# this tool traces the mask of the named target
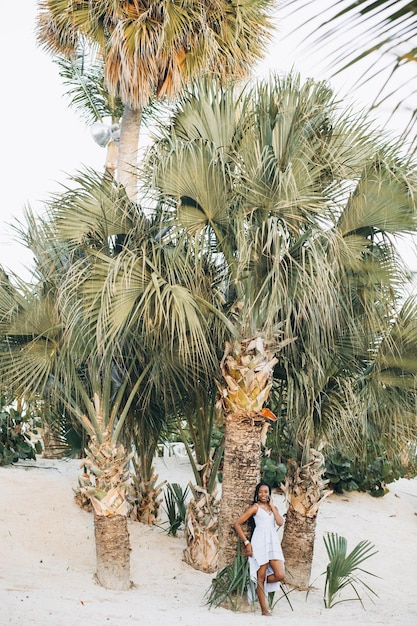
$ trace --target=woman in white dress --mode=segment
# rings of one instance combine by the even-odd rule
[[[276,528],[276,525],[280,527],[285,523],[277,508],[272,502],[270,486],[262,482],[256,486],[253,505],[246,510],[234,523],[234,527],[238,535],[246,547],[246,552],[249,561],[250,575],[256,586],[256,590],[263,616],[271,616],[267,604],[267,593],[278,590],[280,582],[284,579],[285,574],[284,565],[284,558]],[[255,525],[250,541],[245,535],[241,526],[252,517]]]

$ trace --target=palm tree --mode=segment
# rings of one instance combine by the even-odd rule
[[[349,246],[350,254],[339,258],[337,274],[339,297],[338,313],[328,330],[333,344],[323,345],[319,334],[312,332],[310,321],[300,314],[295,332],[302,339],[281,353],[277,369],[285,384],[283,393],[277,385],[276,403],[283,405],[287,435],[292,443],[292,459],[289,464],[285,487],[288,504],[287,519],[282,542],[288,570],[287,580],[301,588],[308,588],[314,545],[314,532],[319,505],[329,492],[323,479],[325,468],[325,452],[344,442],[361,457],[369,441],[378,442],[382,434],[396,444],[391,449],[405,446],[415,438],[414,389],[417,362],[408,356],[403,344],[405,337],[400,329],[399,303],[407,273],[400,261],[392,239],[392,234],[414,228],[414,174],[407,163],[394,162],[392,153],[379,150],[377,158],[363,168],[361,176],[339,207],[341,212],[333,230],[342,243]],[[381,368],[381,360],[396,363],[397,370],[392,369],[389,376]]]
[[[218,474],[223,459],[224,439],[221,433],[218,442],[214,441],[214,432],[218,417],[214,380],[216,369],[210,375],[211,380],[200,380],[196,388],[181,393],[178,399],[178,426],[190,461],[194,476],[194,483],[190,482],[191,497],[188,503],[185,522],[186,549],[184,551],[184,561],[198,570],[211,573],[217,571],[218,557],[218,524],[220,505],[218,490]]]
[[[221,387],[222,402],[226,407],[225,446],[220,527],[220,568],[232,560],[237,542],[230,524],[252,497],[246,484],[253,485],[259,480],[260,436],[265,420],[262,410],[268,398],[277,351],[286,337],[278,316],[280,294],[276,287],[275,269],[268,256],[279,259],[284,253],[282,234],[286,227],[295,228],[306,222],[303,212],[310,202],[305,186],[301,191],[298,208],[292,199],[283,203],[282,214],[277,208],[280,203],[280,192],[287,196],[292,180],[286,181],[273,170],[275,164],[273,151],[263,144],[264,139],[271,139],[265,119],[259,120],[259,130],[255,125],[262,110],[262,104],[257,110],[253,94],[231,90],[219,91],[216,85],[199,84],[179,105],[171,126],[156,146],[150,160],[150,173],[161,193],[178,201],[178,209],[173,221],[191,235],[196,246],[213,249],[214,258],[223,276],[225,295],[236,327],[235,335],[227,345],[222,364],[225,385]],[[280,115],[280,108],[288,99],[293,105],[285,121],[287,131],[291,129],[292,116],[298,104],[300,117],[314,128],[315,112],[308,98],[328,103],[330,94],[324,86],[313,88],[310,84],[303,90],[290,79],[281,85],[275,78],[279,102],[275,103],[273,95],[265,88],[263,104],[271,105],[274,126]],[[303,137],[304,127],[298,130],[299,143],[306,143]],[[323,167],[317,167],[317,175],[322,176]],[[308,154],[315,153],[309,145]],[[301,153],[305,146],[297,145]],[[312,271],[309,278],[316,280]],[[322,124],[327,117],[322,114]]]
[[[116,419],[118,412],[117,400],[113,405],[115,412],[111,414],[109,401],[114,392],[113,372],[114,362],[109,362],[109,367],[102,367],[98,357],[93,356],[93,339],[83,317],[79,315],[78,324],[70,332],[65,326],[65,310],[59,309],[56,304],[59,292],[59,284],[68,268],[68,259],[62,246],[47,245],[48,237],[52,232],[46,227],[36,226],[37,232],[32,229],[31,234],[43,248],[42,257],[37,259],[39,276],[43,273],[42,279],[36,286],[26,286],[21,282],[16,289],[6,282],[1,285],[2,323],[1,327],[2,347],[0,358],[2,366],[2,385],[28,401],[37,398],[64,406],[67,413],[79,421],[90,437],[89,451],[96,448],[94,465],[91,457],[85,462],[97,477],[96,487],[89,496],[97,512],[96,518],[97,574],[101,585],[122,589],[130,586],[129,549],[124,493],[126,488],[128,459],[116,442],[109,437],[108,426]],[[102,523],[104,514],[113,514],[109,518],[125,540],[113,554],[113,563],[107,559],[101,547],[107,543],[108,536]],[[105,497],[108,492],[112,496],[112,501]]]
[[[269,16],[273,3],[269,0],[246,0],[236,5],[225,0],[180,4],[166,0],[162,2],[153,0],[116,2],[112,0],[98,0],[76,3],[66,0],[41,0],[38,23],[38,38],[41,45],[51,54],[69,56],[77,52],[80,44],[87,42],[103,59],[106,85],[111,95],[120,98],[124,104],[118,160],[118,180],[125,187],[127,195],[132,201],[136,200],[137,180],[133,169],[136,165],[140,126],[143,109],[151,99],[173,98],[178,94],[184,82],[207,73],[223,77],[229,76],[242,77],[263,54],[271,31]]]
[[[167,419],[174,416],[188,450],[195,477],[194,496],[188,511],[186,560],[195,567],[204,571],[212,571],[217,558],[217,517],[216,484],[217,470],[222,454],[221,444],[214,452],[212,448],[211,436],[216,416],[213,405],[214,376],[218,368],[219,347],[223,342],[227,320],[222,311],[222,302],[213,277],[217,272],[203,259],[196,259],[187,243],[175,239],[168,243],[163,237],[164,227],[159,221],[155,221],[154,229],[148,223],[151,233],[151,244],[143,244],[132,229],[125,232],[126,239],[122,250],[112,259],[106,256],[95,257],[95,277],[92,283],[100,295],[99,324],[104,336],[124,331],[125,324],[129,333],[133,332],[141,352],[149,350],[149,358],[153,363],[145,389],[139,397],[138,409],[133,411],[126,426],[135,434],[134,444],[141,470],[141,481],[153,480],[149,472],[159,433],[155,428],[154,409],[158,404]],[[80,218],[73,212],[67,218],[73,220],[73,235],[81,240],[96,226],[91,222],[77,228]],[[167,281],[158,279],[154,271],[158,266],[176,286],[169,293]],[[143,293],[143,271],[148,271],[154,286],[148,285]],[[182,423],[186,422],[192,449]],[[67,228],[61,233],[65,238],[70,235]],[[144,414],[144,407],[150,405],[150,410]],[[147,216],[153,212],[148,208]],[[171,307],[175,315],[170,316]],[[149,266],[143,269],[143,263]]]
[[[234,328],[222,359],[223,382],[219,386],[225,421],[225,443],[222,502],[219,532],[219,568],[231,563],[237,546],[231,523],[250,502],[252,489],[259,477],[261,438],[269,411],[264,408],[268,400],[274,371],[282,359],[286,366],[286,391],[292,419],[297,409],[302,409],[301,419],[305,425],[301,461],[297,460],[293,479],[311,486],[317,480],[311,511],[316,513],[325,487],[320,485],[321,461],[312,447],[314,418],[322,418],[315,397],[329,378],[324,368],[339,366],[334,361],[335,336],[348,338],[353,352],[361,342],[351,300],[345,298],[349,283],[340,280],[347,267],[356,278],[355,298],[359,298],[363,257],[369,256],[367,271],[377,269],[372,242],[381,236],[415,229],[410,167],[396,156],[400,149],[386,145],[364,117],[341,112],[327,84],[308,81],[302,86],[298,77],[291,76],[281,79],[274,77],[251,88],[224,88],[201,82],[180,99],[168,128],[164,129],[149,154],[148,181],[160,192],[160,202],[166,202],[167,238],[187,238],[197,251],[196,256],[210,254],[222,278],[222,290]],[[375,278],[389,290],[392,264],[385,264]],[[357,212],[356,229],[341,226],[344,218]],[[315,381],[313,391],[304,398],[308,381]],[[335,426],[334,420],[327,419],[322,430]],[[369,214],[360,202],[363,197],[369,205]],[[368,225],[365,217],[374,217],[376,223]],[[363,318],[369,313],[363,301]],[[307,477],[299,471],[309,466]]]
[[[89,436],[86,464],[90,477],[80,479],[80,494],[91,501],[95,515],[98,581],[105,587],[125,589],[130,587],[129,540],[126,520],[129,504],[127,467],[130,459],[123,445],[125,423],[133,418],[139,423],[137,412],[145,414],[156,397],[162,406],[164,396],[174,393],[173,375],[192,385],[195,377],[210,360],[210,343],[206,344],[208,312],[203,306],[202,291],[193,283],[194,275],[187,267],[187,260],[173,248],[157,246],[151,223],[110,179],[90,173],[78,177],[79,188],[70,190],[51,201],[49,219],[43,222],[28,214],[29,228],[25,240],[34,253],[39,281],[30,287],[21,283],[15,288],[3,280],[0,293],[2,314],[0,359],[3,386],[24,398],[41,397],[60,404],[84,427]],[[114,309],[111,296],[107,302],[102,298],[105,282],[113,281],[113,292],[123,296]],[[125,252],[122,256],[114,247],[114,235],[127,234]],[[116,329],[106,332],[108,312]],[[193,343],[201,346],[202,352],[194,352]]]
[[[316,0],[306,0],[302,3],[296,0],[285,0],[281,8],[292,7],[292,12],[301,16],[301,12],[308,6],[316,9],[318,15],[322,12],[322,23],[310,33],[316,37],[316,44],[322,47],[326,46],[326,53],[333,75],[340,73],[353,66],[359,67],[359,85],[381,76],[380,88],[376,90],[373,107],[380,106],[394,97],[393,105],[393,114],[399,109],[409,115],[409,121],[403,134],[406,138],[415,128],[417,110],[413,102],[416,76],[413,70],[416,59],[415,41],[417,32],[417,6],[415,1],[367,0],[342,0],[323,9],[323,3]],[[345,41],[341,43],[341,35],[348,34]],[[393,83],[397,76],[402,84]],[[415,132],[412,138],[414,147]]]

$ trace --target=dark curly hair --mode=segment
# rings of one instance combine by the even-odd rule
[[[266,486],[268,488],[269,492],[269,501],[271,498],[271,489],[270,485],[263,481],[260,481],[256,486],[254,494],[253,504],[256,504],[258,501],[258,497],[259,491],[262,486]],[[250,538],[252,537],[255,527],[255,522],[253,516],[251,516],[248,520],[248,525],[250,529]]]

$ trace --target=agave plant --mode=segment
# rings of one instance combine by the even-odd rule
[[[363,562],[377,553],[375,547],[371,542],[366,540],[360,541],[350,553],[346,555],[347,549],[347,539],[335,533],[330,533],[323,538],[328,556],[330,560],[326,570],[326,578],[324,592],[324,603],[326,608],[331,608],[339,603],[351,600],[359,600],[363,607],[363,603],[358,591],[359,584],[375,596],[378,596],[365,582],[358,577],[357,572],[361,572],[372,576],[376,576],[362,569],[360,566]],[[340,593],[347,587],[351,587],[356,595],[355,598],[338,599]]]
[[[168,520],[168,535],[176,536],[179,529],[184,525],[186,517],[186,500],[188,493],[188,486],[183,490],[179,483],[168,483],[166,492],[165,493],[165,509]]]
[[[212,581],[211,585],[208,591],[208,603],[210,607],[216,607],[221,606],[235,610],[242,610],[245,606],[246,610],[253,609],[256,597],[256,583],[251,579],[249,565],[247,558],[241,554],[241,544],[239,540],[236,555],[232,563],[225,566]],[[274,608],[281,599],[285,597],[292,611],[293,607],[289,598],[289,593],[282,583],[281,588],[282,593],[279,597],[275,597],[275,592],[268,594],[268,604],[270,609]]]

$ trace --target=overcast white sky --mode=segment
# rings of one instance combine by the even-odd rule
[[[0,56],[2,63],[1,133],[3,158],[2,175],[2,192],[0,198],[0,265],[28,278],[24,266],[30,266],[30,256],[22,246],[16,245],[16,238],[11,225],[15,219],[21,220],[25,206],[29,203],[37,212],[42,212],[42,203],[50,194],[58,191],[70,175],[85,165],[99,170],[103,167],[105,151],[93,142],[89,130],[73,110],[68,108],[58,69],[49,56],[37,47],[34,33],[37,0],[22,0],[17,4],[7,1],[2,7],[2,18],[0,26]],[[278,8],[276,14],[277,31],[267,57],[259,66],[257,74],[265,75],[272,69],[280,72],[290,70],[293,66],[305,78],[311,76],[318,79],[328,79],[327,58],[324,50],[313,51],[306,43],[305,36],[311,25],[303,32],[285,37],[301,19],[301,15],[289,17]],[[375,86],[368,87],[353,94],[358,107],[371,101],[375,93]],[[345,95],[350,83],[347,77],[331,80],[337,93]],[[407,256],[412,267],[417,268],[417,258],[409,251]],[[328,7],[334,4],[331,0],[321,0],[316,6]]]

